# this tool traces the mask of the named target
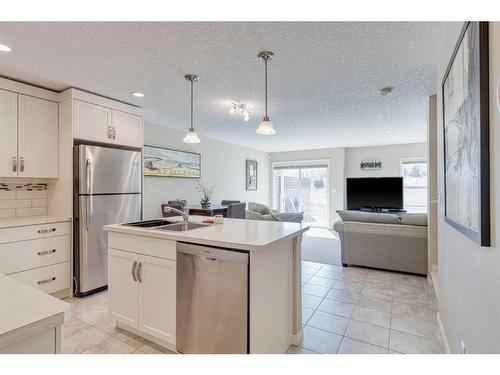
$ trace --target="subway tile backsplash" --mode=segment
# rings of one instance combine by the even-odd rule
[[[47,215],[48,211],[48,200],[47,181],[42,179],[20,178],[0,178],[0,218],[8,218],[26,216],[32,216]]]

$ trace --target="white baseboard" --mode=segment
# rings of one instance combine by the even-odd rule
[[[437,314],[437,320],[439,328],[443,341],[445,348],[447,354],[451,354],[450,348],[448,344],[448,340],[447,339],[442,321],[440,315],[439,311]]]

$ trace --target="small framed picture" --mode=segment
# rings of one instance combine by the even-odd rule
[[[249,191],[256,191],[257,189],[258,164],[258,162],[254,160],[246,160],[246,190]]]

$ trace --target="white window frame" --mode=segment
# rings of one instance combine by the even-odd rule
[[[427,166],[427,173],[428,171],[429,164],[426,157],[413,157],[409,158],[401,158],[400,161],[400,176],[403,177],[403,193],[404,193],[405,186],[403,172],[403,166],[404,164],[417,163],[425,163]],[[428,181],[427,179],[426,191],[427,201],[428,199],[428,192],[429,186]],[[405,209],[406,209],[405,198],[403,194],[403,207]],[[428,212],[428,200],[426,203],[426,212]]]
[[[279,161],[275,161],[271,163],[271,179],[271,198],[270,202],[273,209],[276,207],[275,202],[274,170],[274,167],[290,167],[303,168],[313,164],[326,164],[327,169],[326,190],[326,204],[328,211],[328,224],[327,228],[331,228],[332,220],[332,208],[330,204],[331,200],[330,193],[331,195],[330,186],[330,179],[331,175],[330,170],[330,159],[314,159],[310,160],[301,160]]]

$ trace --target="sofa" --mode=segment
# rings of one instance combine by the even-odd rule
[[[246,219],[251,220],[261,220],[270,221],[287,222],[302,223],[304,216],[302,212],[291,212],[281,213],[275,210],[271,210],[267,205],[261,204],[254,202],[248,202],[248,209],[246,212]]]
[[[334,230],[338,233],[341,243],[341,260],[343,266],[355,265],[418,274],[427,275],[428,271],[427,226],[427,214],[393,213],[377,213],[339,210],[337,212],[341,219],[334,224]]]

